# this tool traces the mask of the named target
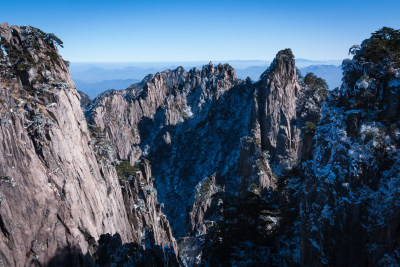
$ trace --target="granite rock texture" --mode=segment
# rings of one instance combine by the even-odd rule
[[[3,23],[0,27],[1,46],[0,53],[0,226],[0,262],[5,266],[44,265],[73,265],[94,264],[92,256],[95,252],[100,235],[108,233],[119,233],[122,242],[139,241],[133,231],[144,231],[144,229],[134,228],[127,213],[124,201],[124,197],[114,164],[114,160],[108,153],[96,153],[104,150],[105,142],[99,143],[90,131],[80,105],[78,93],[72,80],[65,62],[59,54],[56,47],[63,44],[57,37],[30,26],[13,26]],[[168,224],[158,227],[170,232]],[[148,208],[152,208],[157,205],[154,201]],[[164,244],[159,235],[156,241]],[[157,211],[153,211],[154,216],[158,215]],[[154,221],[158,225],[165,223]]]

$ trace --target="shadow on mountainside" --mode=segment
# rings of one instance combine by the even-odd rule
[[[68,247],[57,250],[54,257],[49,261],[48,266],[54,267],[67,266],[98,266],[102,267],[115,266],[180,266],[173,248],[167,246],[163,247],[155,244],[154,234],[153,230],[150,228],[145,230],[145,239],[142,240],[142,244],[138,244],[133,242],[123,244],[121,237],[118,233],[113,235],[107,234],[101,235],[97,243],[90,247],[91,255],[87,252],[84,256],[79,248],[73,247]],[[36,261],[32,261],[30,266],[40,266]]]

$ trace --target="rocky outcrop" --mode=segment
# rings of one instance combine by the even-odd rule
[[[118,165],[116,167],[122,188],[122,192],[126,210],[131,227],[133,229],[134,241],[138,244],[140,244],[142,240],[146,238],[145,231],[151,229],[152,233],[153,233],[154,245],[158,245],[162,248],[171,246],[173,251],[177,253],[177,246],[167,219],[161,210],[161,206],[157,200],[157,192],[153,186],[153,182],[154,178],[151,175],[151,168],[149,162],[143,158],[140,163],[132,167],[128,162],[122,162]]]
[[[3,23],[0,27],[0,186],[0,262],[7,266],[42,265],[66,266],[95,264],[93,256],[97,248],[97,241],[102,234],[118,232],[122,243],[138,241],[141,235],[136,235],[134,231],[144,232],[143,225],[135,225],[126,212],[131,203],[125,207],[126,194],[121,192],[121,186],[114,167],[113,148],[100,132],[93,128],[90,132],[80,106],[79,97],[65,62],[58,53],[57,47],[63,44],[54,34],[47,34],[36,28],[27,26],[21,27],[13,26]],[[170,235],[170,229],[165,220],[157,221],[157,216],[163,216],[157,209],[157,204],[154,200],[145,207],[152,216],[148,226],[153,229],[156,245],[164,245],[171,241],[173,251],[176,246]],[[130,193],[132,198],[136,200],[136,191]]]
[[[99,165],[95,156],[89,146],[90,136],[85,119],[80,108],[79,98],[66,66],[56,49],[56,38],[32,27],[10,27],[4,22],[0,28],[2,47],[6,53],[3,58],[0,93],[3,100],[1,104],[0,142],[1,148],[0,158],[1,194],[2,201],[0,211],[2,230],[0,243],[1,261],[8,266],[34,263],[45,264],[61,250],[69,247],[70,250],[58,256],[57,262],[90,253],[91,247],[101,234],[119,232],[125,242],[132,239],[131,230],[126,223],[127,219],[120,188],[114,168]]]
[[[187,237],[183,237],[178,240],[179,254],[181,261],[183,266],[201,266],[202,250],[205,239],[204,236],[192,237],[194,236],[185,236]]]
[[[260,126],[261,130],[261,149],[269,152],[272,163],[293,165],[292,161],[296,161],[299,143],[298,135],[300,131],[295,127],[296,115],[296,100],[300,87],[298,79],[297,70],[295,66],[294,57],[290,49],[286,49],[279,52],[267,71],[262,74],[259,83]]]
[[[398,103],[400,86],[399,77],[400,66],[396,60],[399,56],[400,50],[391,49],[400,43],[400,34],[391,29],[383,29],[375,33],[358,48],[352,51],[354,55],[353,60],[344,60],[343,65],[344,76],[342,87],[331,92],[326,103],[321,110],[322,117],[315,131],[315,152],[311,160],[305,163],[306,170],[304,184],[304,196],[302,196],[302,261],[304,265],[320,266],[324,265],[337,266],[394,266],[398,264],[400,214],[399,201],[399,129],[398,125],[399,115]],[[386,46],[384,50],[379,49]]]
[[[219,204],[219,198],[215,196],[215,194],[222,191],[222,188],[216,184],[216,175],[214,174],[207,178],[197,185],[195,199],[190,211],[188,215],[189,220],[187,234],[190,236],[199,236],[203,235],[207,233],[207,229],[213,225],[219,218],[217,212]]]
[[[299,137],[298,135],[300,141],[298,147],[298,162],[300,163],[311,159],[313,154],[315,141],[314,137],[316,129],[321,117],[320,112],[323,104],[324,104],[329,92],[327,83],[323,79],[319,78],[312,73],[308,73],[304,78],[300,79],[302,86],[297,97],[296,104],[296,127],[301,130]]]
[[[266,189],[271,190],[276,189],[277,181],[277,177],[272,171],[269,165],[269,155],[265,150],[264,154],[261,150],[259,141],[253,137],[242,137],[240,144],[240,154],[238,172],[239,176],[239,180],[238,184],[239,188],[239,195],[244,195],[247,191],[251,191],[257,189],[265,192]]]

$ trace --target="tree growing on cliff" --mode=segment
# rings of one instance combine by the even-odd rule
[[[63,48],[63,44],[62,40],[58,38],[55,34],[51,33],[48,33],[44,39],[48,42],[51,43],[55,44]]]
[[[388,59],[392,62],[399,67],[400,65],[400,30],[396,30],[388,27],[384,27],[379,30],[373,33],[370,38],[365,41],[364,42],[361,47],[362,49],[358,46],[354,46],[350,48],[349,53],[355,55],[355,59],[359,60],[362,58],[366,61],[377,63],[385,59]]]

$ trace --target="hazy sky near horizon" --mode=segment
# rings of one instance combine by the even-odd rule
[[[315,60],[341,59],[346,58],[349,47],[369,37],[371,33],[384,26],[400,28],[399,12],[400,8],[400,0],[361,0],[309,1],[290,0],[284,1],[250,0],[243,1],[231,0],[212,0],[192,1],[173,0],[169,1],[151,0],[144,1],[124,0],[105,1],[101,0],[70,0],[66,1],[46,0],[0,0],[0,7],[2,11],[1,22],[18,25],[32,25],[45,31],[55,33],[64,43],[61,53],[65,59],[74,62],[133,62],[156,61],[243,60],[271,60],[280,49],[291,48],[297,58],[305,58]]]

